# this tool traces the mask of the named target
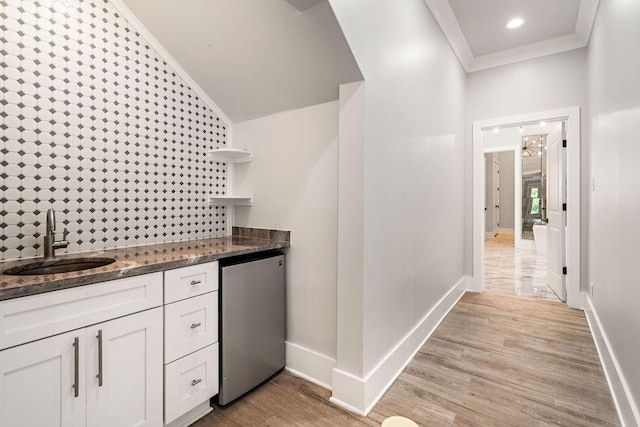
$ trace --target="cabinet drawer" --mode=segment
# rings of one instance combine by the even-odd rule
[[[218,371],[218,344],[216,343],[165,366],[165,424],[168,424],[218,393],[219,382]]]
[[[0,302],[0,350],[10,347],[130,314],[162,305],[162,272],[104,282],[14,299]]]
[[[165,306],[164,314],[165,324],[165,364],[173,361],[218,341],[218,292],[212,292],[206,294],[169,304]]]
[[[165,304],[170,303],[198,295],[217,290],[218,288],[218,261],[214,262],[185,267],[167,271],[164,272],[164,282]]]

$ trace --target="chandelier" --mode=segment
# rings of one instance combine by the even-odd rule
[[[546,155],[546,134],[540,134],[538,135],[529,135],[522,138],[522,158],[531,157],[541,157]]]

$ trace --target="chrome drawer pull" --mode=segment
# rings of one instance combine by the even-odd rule
[[[198,380],[192,380],[191,385],[192,386],[194,386],[200,383],[201,382],[203,381],[200,379],[196,379]]]
[[[192,280],[190,283],[191,286],[193,286],[201,284],[201,280]]]
[[[74,397],[79,397],[79,337],[75,337],[73,345],[74,349],[74,382],[73,387],[74,393]]]
[[[199,321],[199,323],[195,323],[190,326],[191,329],[194,329],[200,327],[202,325]]]
[[[103,334],[100,328],[96,337],[98,341],[98,371],[97,376],[98,382],[98,386],[101,387],[103,386]]]

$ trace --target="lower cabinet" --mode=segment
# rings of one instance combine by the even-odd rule
[[[163,412],[162,373],[163,333],[162,308],[156,308],[0,351],[0,427],[63,426],[116,426],[120,427],[137,426],[161,426]]]
[[[38,426],[65,427],[69,426],[78,427],[86,425],[86,408],[85,369],[81,369],[86,357],[86,341],[84,337],[84,330],[78,330],[5,350],[0,352],[0,427]]]
[[[189,425],[212,410],[209,404],[209,399],[217,394],[219,388],[218,365],[219,360],[218,347],[218,263],[214,262],[181,268],[164,272],[165,305],[164,310],[165,337],[164,341],[165,417],[164,422],[169,427],[181,427]]]
[[[163,360],[162,353],[163,343],[162,308],[151,310],[110,321],[87,328],[87,425],[105,427],[117,426],[128,427],[153,427],[162,425],[163,399]]]
[[[218,342],[166,365],[165,370],[165,419],[168,424],[178,419],[182,416],[217,394],[219,385],[218,368]]]
[[[218,317],[218,262],[212,262],[166,271],[137,276],[9,300],[0,301],[0,427],[163,427],[183,427],[212,411],[208,400],[219,392]]]

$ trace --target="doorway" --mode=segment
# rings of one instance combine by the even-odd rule
[[[547,238],[547,194],[551,189],[548,184],[548,176],[558,177],[558,173],[550,174],[547,141],[557,142],[562,139],[563,122],[548,123],[501,128],[483,132],[483,139],[485,162],[485,227],[491,231],[486,232],[483,249],[484,291],[558,301],[564,301],[564,278],[551,277],[547,258],[548,244],[557,244]],[[500,217],[499,228],[492,228],[492,210],[487,208],[493,206],[496,183],[494,175],[497,168],[499,177],[499,197],[494,207],[499,207]],[[562,259],[550,265],[564,264],[564,246],[559,250],[551,251]],[[555,173],[559,165],[552,164]],[[556,288],[550,287],[550,280],[555,284]],[[516,229],[518,233],[517,245],[515,235]],[[564,235],[558,237],[564,242]]]
[[[554,206],[570,207],[562,217],[566,219],[566,227],[561,228],[566,231],[566,252],[563,258],[561,268],[567,304],[574,308],[583,308],[584,297],[580,289],[580,128],[579,121],[580,111],[579,106],[565,109],[492,119],[474,122],[473,127],[473,239],[472,262],[473,274],[469,290],[482,293],[484,286],[483,273],[484,245],[484,207],[485,203],[484,154],[484,134],[497,129],[518,128],[522,126],[541,124],[551,122],[565,122],[566,158],[567,175],[566,190],[566,201]],[[516,240],[522,240],[522,229],[515,227]],[[515,186],[520,189],[518,200],[522,200],[523,193],[522,186]]]

